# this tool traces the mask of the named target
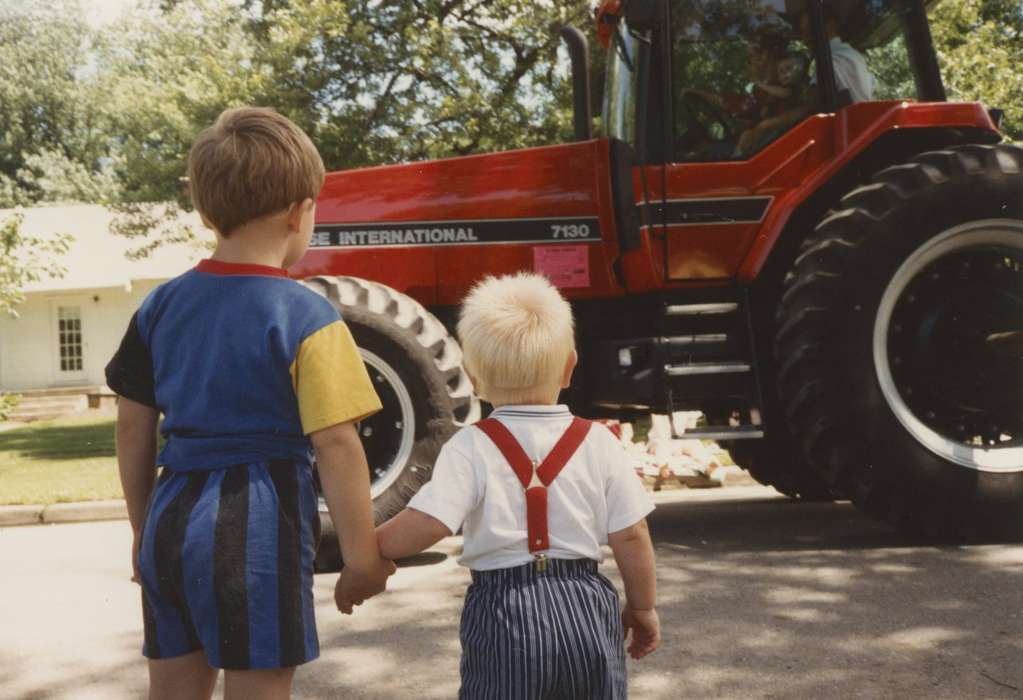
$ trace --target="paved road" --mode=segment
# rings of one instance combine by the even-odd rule
[[[710,492],[672,492],[659,496],[659,509],[651,520],[658,547],[665,646],[649,659],[630,665],[632,698],[914,698],[1023,698],[1023,545],[938,546],[908,540],[862,517],[845,504],[802,504],[779,498],[769,489],[742,487]],[[143,696],[146,669],[138,653],[141,637],[137,589],[127,579],[128,525],[118,522],[0,529],[0,698],[116,699]],[[457,621],[467,576],[454,562],[460,541],[451,537],[415,566],[404,567],[393,581],[392,592],[363,606],[353,618],[342,618],[331,608],[332,575],[317,576],[318,616],[323,657],[297,674],[295,698],[452,698],[457,691]]]

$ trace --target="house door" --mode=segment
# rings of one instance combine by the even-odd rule
[[[74,383],[85,380],[83,329],[81,307],[77,305],[54,302],[52,316],[55,329],[53,348],[55,383]]]

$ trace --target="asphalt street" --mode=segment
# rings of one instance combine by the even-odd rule
[[[738,487],[711,491],[676,491],[658,495],[659,506],[651,521],[658,551],[663,647],[652,656],[629,665],[631,698],[1023,698],[1023,545],[945,546],[909,539],[863,517],[848,505],[791,502],[762,487]],[[146,670],[140,654],[141,619],[138,588],[128,580],[129,528],[124,521],[0,528],[0,698],[104,700],[145,696]],[[333,575],[316,576],[317,617],[323,656],[297,673],[294,698],[453,698],[458,690],[458,618],[468,575],[454,562],[461,540],[452,537],[396,574],[388,593],[361,606],[354,617],[341,617],[332,606]],[[611,561],[603,569],[620,585]]]

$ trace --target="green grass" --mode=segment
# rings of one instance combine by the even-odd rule
[[[0,433],[0,504],[41,504],[122,498],[115,456],[114,419],[105,417],[68,419],[35,423]]]

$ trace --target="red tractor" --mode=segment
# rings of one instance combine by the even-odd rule
[[[548,147],[330,173],[320,196],[312,250],[292,272],[339,307],[361,347],[386,409],[360,424],[371,466],[378,519],[394,514],[429,477],[439,446],[458,428],[480,417],[453,333],[459,301],[482,276],[530,269],[549,276],[572,302],[578,326],[579,368],[563,399],[581,416],[621,417],[699,409],[709,423],[695,433],[722,442],[757,479],[795,497],[844,499],[897,527],[936,536],[1003,539],[1023,537],[1023,149],[1001,143],[997,109],[947,102],[923,0],[611,0],[597,12],[598,33],[608,52],[600,135],[591,136],[586,42],[577,30],[566,29],[575,86],[576,141]]]

